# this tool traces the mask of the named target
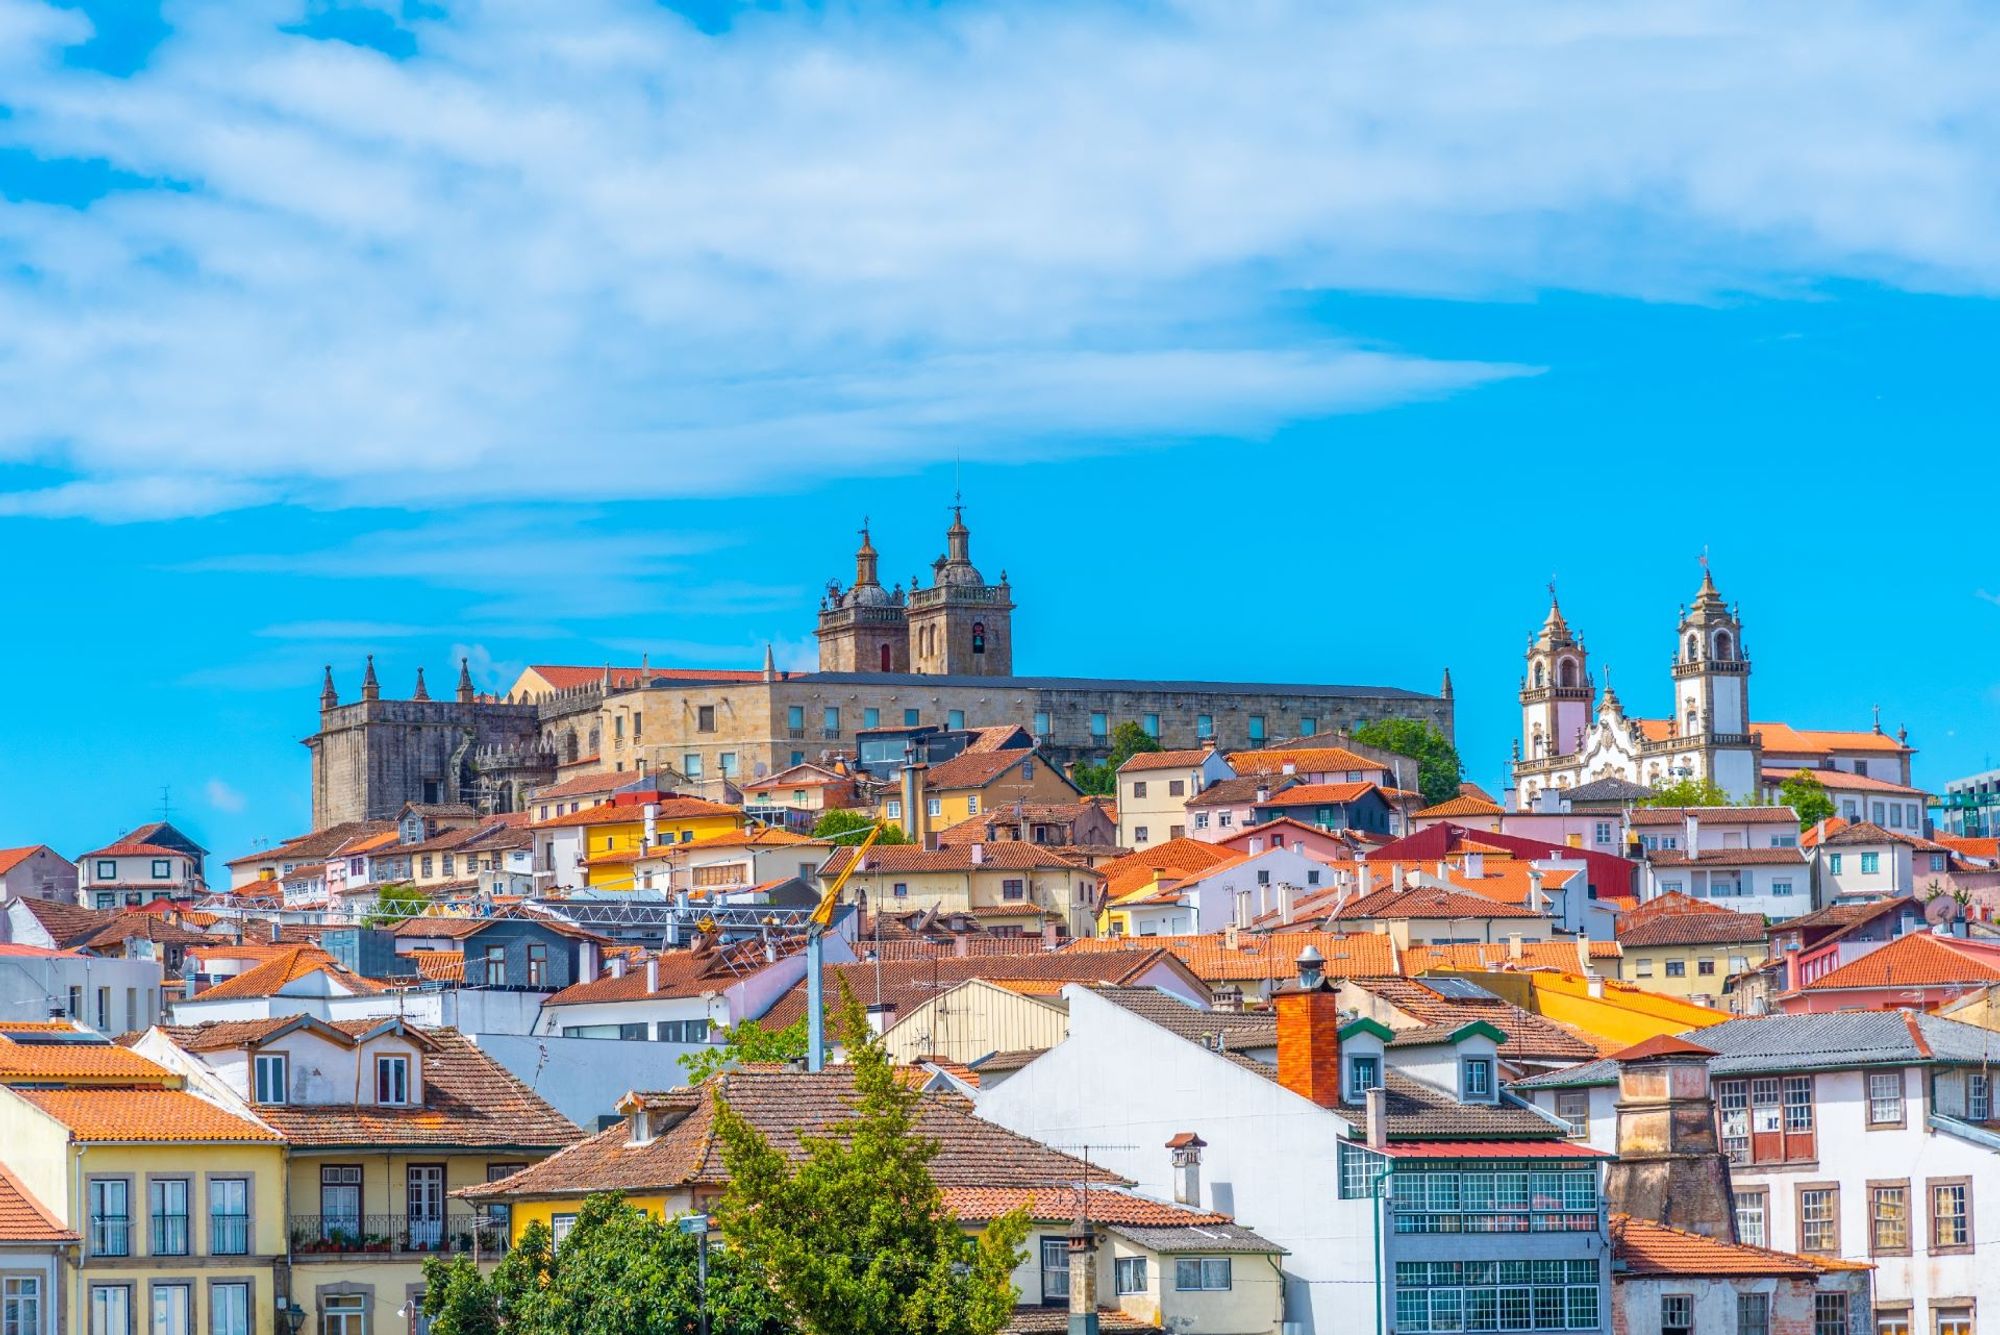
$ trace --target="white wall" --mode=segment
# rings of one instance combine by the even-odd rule
[[[47,1019],[56,1008],[67,1010],[70,987],[82,988],[82,1008],[75,1017],[95,1027],[99,1024],[99,1000],[109,1001],[103,1027],[110,1035],[149,1027],[158,1020],[163,971],[157,960],[105,958],[70,952],[41,955],[6,954],[0,957],[0,1020],[27,1021]]]

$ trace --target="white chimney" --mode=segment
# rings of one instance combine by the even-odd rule
[[[1366,1090],[1364,1097],[1366,1142],[1370,1148],[1379,1151],[1386,1149],[1387,1136],[1386,1117],[1386,1089],[1379,1084]]]
[[[1174,1172],[1174,1195],[1177,1203],[1197,1207],[1201,1204],[1200,1183],[1201,1152],[1206,1143],[1192,1132],[1178,1133],[1166,1143],[1171,1155]]]
[[[1281,882],[1277,890],[1280,908],[1280,923],[1287,925],[1292,923],[1294,887],[1288,882]]]
[[[1483,853],[1469,852],[1464,855],[1464,868],[1465,874],[1469,879],[1476,880],[1484,877]]]
[[[626,957],[621,954],[612,957],[609,963],[610,976],[614,978],[622,978],[626,970]]]
[[[1528,871],[1528,906],[1533,912],[1542,913],[1547,911],[1547,897],[1543,891],[1543,871],[1531,864]]]
[[[985,852],[983,843],[975,842],[970,845],[970,861],[972,865],[977,866],[983,865],[985,861]]]
[[[1588,995],[1593,998],[1602,998],[1604,994],[1604,977],[1592,971],[1588,976],[1587,983]]]
[[[1234,921],[1225,926],[1224,933],[1224,946],[1226,950],[1233,951],[1239,949],[1239,927]]]
[[[895,1003],[884,1002],[871,1004],[867,1008],[867,1018],[871,1032],[878,1037],[894,1024],[896,1007]]]
[[[1364,897],[1372,892],[1372,866],[1364,860],[1357,863],[1358,893]]]
[[[1523,947],[1523,935],[1517,932],[1507,935],[1508,956],[1510,960],[1517,961],[1521,960],[1524,954]]]
[[[659,961],[657,955],[649,955],[646,961],[645,970],[645,990],[648,995],[655,993],[659,990]]]
[[[1691,858],[1700,850],[1700,818],[1691,810],[1685,814],[1685,832],[1686,850]]]
[[[646,803],[643,808],[643,838],[644,846],[649,849],[655,847],[658,842],[658,818],[660,809],[658,803]]]
[[[1287,760],[1281,763],[1281,773],[1288,776],[1297,774],[1297,767],[1295,761]]]

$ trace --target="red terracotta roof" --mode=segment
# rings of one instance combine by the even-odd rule
[[[1227,755],[1227,762],[1238,776],[1283,773],[1285,764],[1292,764],[1294,773],[1305,774],[1359,771],[1381,771],[1388,767],[1341,747],[1286,747],[1234,752]]]
[[[1862,988],[1906,988],[1922,986],[2000,982],[2000,945],[1977,943],[1959,938],[1941,937],[1928,932],[1910,932],[1800,987],[1801,992]]]
[[[1807,1256],[1722,1241],[1615,1212],[1609,1219],[1613,1254],[1628,1276],[1756,1276],[1809,1277],[1831,1272],[1873,1268],[1868,1263],[1821,1256]]]
[[[348,970],[329,954],[316,946],[300,945],[278,954],[258,965],[198,993],[197,998],[204,1001],[237,998],[260,998],[278,995],[286,984],[322,971],[334,977],[351,994],[372,994],[389,990],[385,985]]]
[[[1414,818],[1436,819],[1485,817],[1504,814],[1504,808],[1487,798],[1462,793],[1443,802],[1423,808],[1414,813]]]
[[[1009,773],[1024,762],[1033,761],[1039,768],[1046,767],[1060,778],[1061,770],[1032,749],[990,751],[968,750],[930,767],[924,779],[927,790],[933,793],[980,788]]]
[[[1365,782],[1339,782],[1335,783],[1299,783],[1275,791],[1268,800],[1253,803],[1261,807],[1283,807],[1317,805],[1340,805],[1357,801],[1372,791],[1378,791],[1376,784]]]
[[[829,1008],[837,1004],[838,988],[834,978],[843,979],[860,999],[894,1005],[896,1016],[904,1016],[959,984],[976,979],[1030,995],[1048,995],[1067,983],[1124,984],[1145,978],[1163,962],[1178,970],[1182,967],[1167,951],[1141,949],[1108,955],[1083,953],[1067,948],[1030,954],[972,956],[830,966],[825,984]],[[759,1020],[766,1029],[781,1028],[806,1014],[807,983],[803,978],[775,1001]],[[1156,938],[1144,938],[1142,944],[1149,945]]]
[[[1717,1055],[1715,1050],[1673,1035],[1656,1035],[1610,1054],[1609,1060],[1621,1062],[1643,1060],[1649,1058],[1680,1055],[1709,1057]]]
[[[79,1142],[154,1141],[195,1142],[278,1142],[282,1137],[275,1131],[182,1090],[152,1089],[27,1089],[11,1091],[69,1129],[73,1139]]]
[[[60,859],[47,845],[35,845],[0,850],[0,875],[7,873],[38,852],[47,851]]]
[[[0,1244],[51,1244],[79,1241],[78,1234],[64,1227],[53,1213],[40,1203],[4,1165],[0,1163]]]
[[[1165,769],[1198,768],[1213,751],[1203,749],[1184,749],[1134,753],[1117,771],[1121,774]]]

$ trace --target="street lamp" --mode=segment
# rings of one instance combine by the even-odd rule
[[[304,1323],[306,1316],[304,1309],[288,1297],[282,1297],[278,1300],[277,1315],[279,1329],[286,1335],[297,1335]]]
[[[706,1297],[706,1287],[708,1263],[708,1240],[712,1219],[705,1212],[683,1216],[676,1222],[683,1233],[696,1237],[698,1246],[697,1261],[699,1322],[700,1335],[710,1335],[710,1325]]]

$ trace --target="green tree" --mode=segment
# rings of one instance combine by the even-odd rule
[[[1655,785],[1650,796],[1641,800],[1640,805],[1652,807],[1713,807],[1733,805],[1729,794],[1709,777],[1679,779],[1666,785]]]
[[[808,1017],[802,1017],[777,1030],[768,1030],[757,1020],[745,1020],[724,1031],[722,1042],[683,1055],[678,1059],[691,1084],[699,1084],[719,1071],[746,1062],[784,1062],[806,1056],[808,1047]]]
[[[745,1261],[764,1275],[803,1335],[993,1335],[1011,1320],[1015,1298],[1011,1272],[1023,1258],[1029,1220],[1020,1209],[992,1221],[975,1239],[946,1208],[927,1166],[939,1147],[916,1131],[921,1091],[903,1084],[852,995],[843,988],[842,1022],[857,1098],[852,1117],[800,1140],[804,1158],[795,1164],[725,1104],[717,1120],[730,1182],[716,1210],[726,1239]]]
[[[1430,721],[1403,718],[1388,718],[1365,723],[1355,728],[1350,735],[1355,742],[1414,759],[1418,765],[1417,780],[1418,788],[1427,804],[1437,804],[1458,796],[1462,775],[1461,759],[1451,741]]]
[[[697,1265],[698,1240],[670,1222],[636,1208],[614,1193],[587,1197],[561,1247],[554,1246],[546,1225],[533,1224],[488,1280],[481,1277],[469,1257],[426,1261],[424,1309],[433,1319],[433,1335],[647,1335],[686,1335],[699,1329],[702,1298]],[[706,1300],[713,1335],[787,1335],[790,1329],[769,1286],[736,1253],[710,1246]]]
[[[430,900],[418,887],[409,883],[395,883],[383,886],[378,892],[378,899],[374,910],[364,917],[364,925],[371,927],[391,926],[422,914],[430,906]]]
[[[1114,796],[1116,792],[1116,774],[1119,768],[1135,754],[1162,751],[1162,745],[1138,723],[1130,720],[1116,724],[1109,736],[1109,753],[1102,763],[1079,761],[1071,769],[1071,779],[1084,793],[1105,796]]]
[[[1782,804],[1790,806],[1797,816],[1801,830],[1809,828],[1823,819],[1832,818],[1836,813],[1835,803],[1816,776],[1806,770],[1798,770],[1779,785],[1779,799]]]
[[[875,823],[874,818],[864,812],[845,809],[827,809],[813,826],[812,837],[826,839],[866,830]],[[888,823],[877,840],[877,844],[900,845],[911,843],[910,839],[898,825]],[[859,843],[858,838],[845,841],[849,846]]]

